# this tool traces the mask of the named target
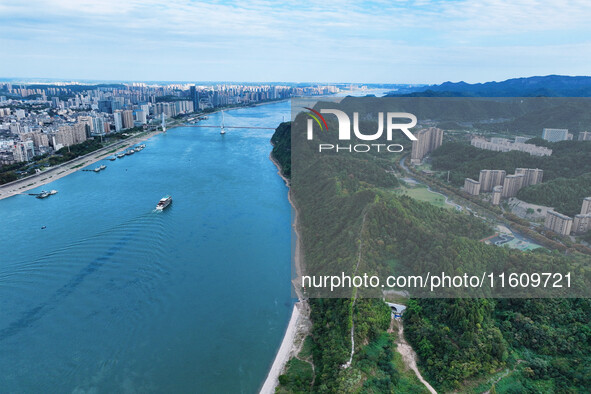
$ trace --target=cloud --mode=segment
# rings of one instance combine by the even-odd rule
[[[154,75],[153,79],[253,79],[265,74],[271,79],[293,75],[289,80],[313,80],[319,75],[337,75],[348,80],[362,81],[365,74],[390,82],[396,75],[417,81],[435,79],[443,64],[456,64],[457,69],[469,76],[475,73],[463,64],[475,65],[483,52],[496,54],[497,58],[487,58],[488,63],[510,68],[512,64],[527,64],[527,53],[536,53],[536,60],[549,62],[558,72],[568,73],[570,69],[549,54],[542,56],[535,48],[553,47],[564,53],[574,44],[586,45],[590,39],[591,3],[586,1],[496,0],[471,1],[416,0],[386,1],[291,1],[279,2],[262,0],[212,1],[167,0],[106,0],[0,1],[0,44],[16,61],[0,63],[0,74],[7,76],[53,76],[57,73],[73,73],[72,77],[118,79]],[[61,66],[53,66],[51,61],[20,65],[27,57],[49,59]],[[26,71],[35,75],[18,74]]]

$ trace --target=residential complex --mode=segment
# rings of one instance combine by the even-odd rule
[[[543,170],[539,169],[517,168],[514,175],[506,175],[505,170],[490,170],[486,169],[480,171],[479,182],[466,177],[464,184],[464,189],[468,194],[477,195],[481,192],[488,192],[493,191],[493,205],[499,205],[501,196],[503,198],[515,197],[521,188],[528,186],[537,184],[542,182],[543,174]]]
[[[545,228],[546,228],[558,234],[563,235],[569,235],[573,224],[573,219],[567,216],[551,210],[548,210],[546,216],[544,224]]]
[[[442,144],[443,136],[443,130],[435,127],[430,127],[418,131],[415,135],[418,140],[412,142],[411,160],[411,164],[420,164],[426,155],[438,148]]]
[[[591,132],[585,131],[578,133],[578,141],[591,141]]]
[[[545,227],[553,231],[562,235],[568,235],[572,230],[572,234],[576,235],[583,234],[591,230],[591,197],[585,197],[581,207],[581,213],[574,216],[574,219],[562,214],[549,210],[546,217],[545,223]]]
[[[568,132],[568,129],[563,129],[543,128],[542,138],[550,142],[555,142],[569,140],[573,140],[573,135]]]
[[[579,234],[583,234],[587,232],[591,229],[591,214],[576,214],[573,220],[572,232],[577,235]]]
[[[487,150],[503,152],[514,151],[522,151],[534,156],[550,156],[552,153],[552,149],[522,142],[517,142],[524,140],[516,138],[515,142],[512,142],[504,138],[493,138],[489,141],[481,137],[474,137],[471,141],[471,145],[477,148]]]
[[[466,177],[464,185],[464,189],[468,194],[475,195],[479,195],[480,191],[480,182],[474,180]]]
[[[515,175],[524,175],[523,183],[523,187],[537,184],[542,182],[543,176],[543,170],[541,169],[515,168]]]
[[[515,197],[520,189],[524,186],[524,180],[525,176],[522,174],[514,174],[512,175],[507,175],[503,182],[502,197],[504,198]]]
[[[492,195],[492,205],[499,205],[501,200],[503,188],[502,186],[496,186],[493,188]]]
[[[495,186],[503,185],[504,179],[507,173],[503,170],[481,170],[479,175],[480,189],[481,192],[488,192],[492,191]]]

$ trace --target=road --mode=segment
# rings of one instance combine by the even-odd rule
[[[119,141],[82,156],[76,158],[72,160],[52,167],[40,173],[31,175],[0,186],[0,200],[9,197],[43,185],[70,174],[80,169],[86,165],[88,165],[101,159],[114,149],[119,150],[123,149],[131,145],[134,145],[162,132],[157,131]]]

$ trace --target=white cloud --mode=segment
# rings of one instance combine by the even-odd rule
[[[381,78],[391,80],[387,75],[402,72],[408,77],[410,63],[429,80],[446,64],[455,64],[457,69],[469,74],[464,64],[475,64],[482,60],[481,53],[495,53],[496,58],[487,58],[487,63],[510,68],[512,64],[528,63],[527,53],[536,53],[537,60],[562,67],[555,72],[570,72],[567,68],[532,47],[550,48],[566,54],[572,45],[589,43],[591,1],[500,0],[460,1],[427,0],[389,1],[385,0],[369,2],[328,0],[322,2],[289,0],[284,2],[257,0],[239,0],[231,2],[175,0],[108,0],[0,1],[0,43],[12,53],[59,58],[75,58],[79,61],[120,63],[120,74],[136,74],[128,67],[138,61],[144,73],[164,74],[161,65],[153,57],[167,58],[186,65],[187,69],[180,78],[199,78],[191,75],[194,69],[214,76],[201,79],[237,79],[259,74],[282,75],[287,69],[294,74],[290,79],[310,79],[317,75],[341,75],[355,81],[354,75],[382,73]],[[0,74],[13,75],[26,69],[12,63],[0,64]],[[224,63],[229,73],[225,78],[217,75],[221,70],[214,67]],[[116,75],[118,66],[112,63],[108,69]],[[306,64],[306,70],[294,69],[294,64]],[[39,68],[35,76],[41,76],[48,68]],[[95,72],[94,66],[85,65],[84,70]],[[175,64],[176,72],[183,69]],[[68,70],[67,63],[61,70]]]

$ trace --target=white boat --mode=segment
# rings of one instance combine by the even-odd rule
[[[93,171],[97,173],[101,171],[101,168],[100,167],[96,167]]]
[[[157,210],[163,210],[169,206],[172,202],[172,198],[170,195],[166,195],[168,196],[163,197],[158,203],[156,207]]]
[[[100,168],[100,170],[102,170],[106,169],[106,165],[102,165],[98,168]]]
[[[58,193],[58,191],[56,190],[52,190],[48,193],[51,195],[54,195]]]
[[[224,126],[224,114],[223,110],[221,111],[222,115],[222,122],[221,127],[220,134],[223,135],[226,133]]]
[[[41,199],[43,199],[49,196],[50,194],[51,193],[44,190],[42,190],[36,197],[36,198]]]

